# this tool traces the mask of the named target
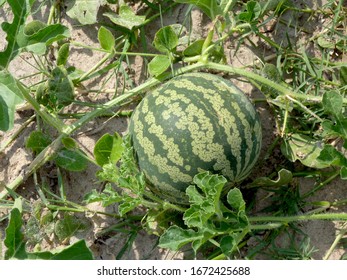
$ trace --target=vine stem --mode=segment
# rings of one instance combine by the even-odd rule
[[[338,244],[347,232],[347,227],[346,229],[347,223],[345,223],[339,233],[336,237],[333,243],[323,258],[323,260],[328,260],[330,256]]]
[[[319,184],[309,191],[303,194],[302,197],[302,198],[306,198],[313,194],[313,193],[317,191],[329,183],[333,180],[338,176],[339,176],[340,172],[338,171],[337,171],[334,173],[328,178],[324,181],[319,183]]]
[[[333,220],[338,221],[336,220],[346,221],[347,219],[347,213],[322,213],[320,214],[311,214],[307,215],[307,214],[291,216],[283,216],[279,217],[273,216],[268,216],[248,217],[248,218],[251,223],[268,222],[279,222],[285,224],[287,224],[293,222],[302,221],[323,220]]]
[[[220,64],[212,62],[206,62],[204,65],[205,68],[224,72],[231,73],[247,78],[251,81],[256,81],[260,83],[268,86],[278,91],[283,95],[302,100],[304,100],[307,102],[311,102],[318,103],[322,102],[322,96],[313,96],[315,95],[297,93],[291,90],[291,88],[282,85],[253,72],[240,68],[236,68],[228,65]],[[343,103],[347,103],[347,98],[343,98]]]
[[[47,26],[48,25],[52,24],[54,17],[57,5],[59,5],[57,0],[56,2],[55,0],[55,3],[51,6],[47,22]]]
[[[94,72],[103,64],[114,56],[114,53],[112,52],[106,55],[95,65],[88,71],[81,76],[78,80],[78,82],[81,82],[89,78],[90,75]]]

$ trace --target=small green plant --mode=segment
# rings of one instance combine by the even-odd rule
[[[9,217],[9,221],[8,225],[6,229],[6,238],[4,239],[4,243],[7,249],[6,248],[4,259],[35,259],[58,260],[72,260],[76,259],[83,260],[88,260],[93,259],[92,253],[88,248],[84,240],[79,241],[68,247],[64,249],[57,252],[41,251],[40,252],[38,247],[36,252],[28,252],[26,248],[27,240],[26,240],[22,230],[23,223],[22,216],[21,201],[15,201],[16,206],[11,210]]]

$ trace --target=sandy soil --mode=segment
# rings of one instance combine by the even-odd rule
[[[0,183],[6,184],[14,180],[27,166],[33,160],[33,155],[24,146],[25,140],[35,127],[35,122],[31,122],[16,139],[0,156]],[[92,224],[89,230],[76,238],[85,238],[92,249],[96,258],[107,259],[114,259],[125,241],[124,235],[120,234],[108,238],[98,239],[97,234],[101,229],[115,223],[114,219],[94,214],[90,219]],[[84,127],[73,136],[87,153],[92,153],[96,141],[106,132],[112,133],[116,131],[121,134],[126,132],[128,120],[125,118],[108,120],[105,126],[99,127],[108,119],[98,118]],[[311,243],[317,250],[312,256],[316,259],[321,259],[333,242],[341,224],[336,222],[317,222],[302,223],[301,228],[310,237]],[[144,232],[140,232],[135,241],[132,249],[122,257],[128,259],[184,259],[184,253],[170,252],[156,248],[157,237],[148,235]],[[90,165],[87,170],[81,173],[64,173],[68,200],[80,202],[84,195],[92,189],[100,187],[95,180],[96,168]],[[256,47],[249,45],[242,46],[235,57],[236,43],[231,37],[226,46],[228,63],[235,66],[250,65],[257,61],[257,55],[268,56],[273,54],[271,50],[263,47],[260,43]],[[70,27],[73,39],[90,46],[98,47],[97,36],[97,28],[93,26],[81,26],[63,13],[63,23]],[[276,133],[276,125],[271,111],[265,103],[257,103],[257,109],[262,119],[264,136],[263,143],[262,156],[275,139]],[[88,70],[100,60],[102,54],[89,50],[77,48],[73,48],[70,55],[69,64],[84,70]],[[310,199],[315,200],[319,199],[333,201],[346,195],[346,182],[336,180],[327,186],[314,197]],[[208,19],[197,9],[192,10],[191,27],[195,36],[204,36],[208,27]],[[11,63],[10,71],[17,77],[22,77],[33,71],[30,65],[22,62],[23,60],[32,61],[30,54],[23,54]],[[138,56],[132,58],[127,70],[132,74],[134,85],[140,84],[145,80],[143,59]],[[256,167],[250,178],[265,176],[272,172],[281,159],[278,151],[274,151],[274,157],[267,160],[264,165]],[[171,11],[170,17],[164,17],[164,25],[183,22],[185,16],[186,8],[180,5]],[[0,138],[1,142],[9,138],[31,114],[30,110],[25,112],[17,112],[14,129],[6,133],[0,132]],[[29,179],[16,191],[32,201],[38,199],[34,188],[32,179]],[[262,96],[260,92],[251,86],[248,82],[230,77],[238,86],[252,98],[257,98]],[[149,42],[151,42],[155,32],[161,25],[160,20],[151,24],[145,31]],[[84,84],[85,88],[92,89],[107,80],[107,76]],[[307,179],[302,179],[297,182],[303,190],[311,188],[314,182]],[[10,11],[0,8],[0,22],[10,19]],[[34,17],[45,22],[48,14],[47,10],[43,10]],[[305,27],[312,32],[320,32],[320,27],[315,22]],[[338,249],[331,255],[330,259],[338,259],[346,250]],[[272,35],[276,42],[283,42],[283,33],[273,33]],[[265,205],[261,204],[261,198],[267,194],[258,192],[259,202],[254,209],[260,209]],[[304,1],[312,7],[322,5],[321,1]],[[0,231],[3,239],[6,222],[0,222]],[[305,23],[308,18],[298,18],[299,26]],[[295,30],[286,27],[291,36],[295,38]],[[114,81],[110,80],[105,87],[114,88]],[[89,205],[96,210],[103,208],[98,204]],[[45,166],[41,172],[50,173],[49,166]],[[24,80],[30,84],[35,83],[35,79]],[[94,95],[80,97],[94,100]],[[0,50],[4,48],[4,42],[0,42]],[[300,37],[302,43],[308,38]],[[56,179],[52,178],[52,184],[56,183]],[[303,1],[294,1],[298,5]],[[308,44],[304,44],[308,48],[312,47]],[[286,240],[278,240],[284,244]],[[101,98],[107,99],[109,97],[105,96]]]

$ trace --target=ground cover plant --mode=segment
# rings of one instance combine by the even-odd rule
[[[346,8],[343,0],[318,3],[307,1],[281,0],[264,1],[208,0],[76,1],[2,0],[0,6],[2,19],[1,28],[5,44],[0,53],[0,140],[1,174],[8,172],[6,163],[13,154],[11,147],[26,133],[23,149],[31,155],[31,160],[19,173],[0,182],[1,224],[5,229],[1,234],[3,259],[90,259],[99,257],[94,245],[99,242],[106,245],[109,239],[119,240],[121,248],[113,254],[116,259],[124,258],[142,232],[156,239],[155,247],[184,252],[184,258],[223,259],[248,259],[261,258],[284,259],[312,259],[317,249],[311,242],[312,237],[305,229],[305,224],[313,222],[321,226],[333,222],[336,227],[332,241],[321,255],[323,259],[329,259],[337,250],[341,259],[345,258],[347,162],[347,137],[346,96],[347,70],[345,62],[346,38]],[[261,118],[265,140],[260,157],[250,176],[235,184],[222,175],[202,170],[196,174],[186,192],[188,202],[183,204],[168,200],[151,191],[144,174],[138,167],[131,138],[126,131],[121,132],[117,127],[100,125],[101,136],[96,139],[90,153],[80,142],[79,133],[85,134],[89,124],[99,120],[104,122],[128,120],[146,93],[182,74],[201,71],[212,73],[246,86],[242,88],[255,105],[260,115],[266,111],[269,119]],[[78,199],[71,199],[71,194],[77,191],[77,186],[69,184],[69,176],[83,177],[92,165],[93,177]],[[82,70],[72,64],[73,55],[79,52],[97,54],[99,59],[91,68]],[[81,27],[93,28],[97,47],[86,44],[74,36],[74,29]],[[82,235],[94,226],[91,217],[111,217],[111,222],[94,232],[92,245]],[[31,72],[17,77],[14,66],[17,60],[31,67]],[[191,18],[197,11],[200,15],[201,33],[197,33]],[[237,64],[246,50],[253,55],[254,60]],[[180,15],[175,22],[165,23],[174,10]],[[132,69],[133,58],[141,58],[140,70]],[[326,192],[339,191],[338,196],[330,199]],[[103,206],[96,211],[90,206],[97,203]],[[100,132],[94,126],[92,133]]]

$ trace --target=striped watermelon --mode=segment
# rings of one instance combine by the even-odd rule
[[[260,152],[262,136],[260,120],[252,104],[243,92],[229,81],[215,75],[204,73],[189,73],[172,79],[145,96],[134,112],[130,122],[129,130],[140,169],[143,171],[154,192],[173,202],[183,203],[185,199],[185,190],[190,184],[197,173],[204,171],[209,171],[223,175],[232,182],[238,182],[247,177],[256,162]]]

